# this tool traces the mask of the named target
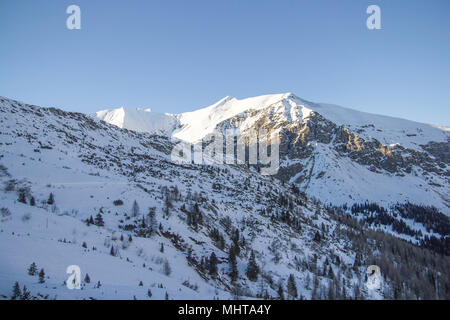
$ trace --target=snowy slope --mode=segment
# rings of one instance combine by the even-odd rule
[[[262,283],[249,281],[245,276],[250,251],[254,250],[258,262],[267,277],[273,278],[274,284],[263,283],[264,292],[269,296],[277,296],[276,281],[284,281],[290,273],[295,275],[303,297],[311,297],[311,289],[306,289],[306,277],[314,277],[311,272],[298,269],[290,262],[294,256],[306,260],[318,253],[323,257],[339,254],[343,263],[352,264],[354,255],[343,252],[344,243],[334,243],[326,248],[317,248],[312,236],[321,221],[335,227],[336,223],[323,219],[303,226],[302,234],[283,224],[274,229],[273,217],[260,215],[260,210],[274,206],[280,194],[288,196],[299,206],[303,197],[296,200],[289,190],[276,181],[243,169],[195,166],[178,166],[169,161],[171,143],[163,137],[121,130],[103,122],[96,122],[81,114],[63,112],[59,110],[38,108],[2,98],[0,102],[0,147],[0,178],[3,191],[0,195],[0,297],[7,298],[15,281],[27,287],[35,298],[62,299],[148,299],[147,292],[152,291],[152,299],[164,299],[167,292],[169,299],[227,299],[238,296],[254,298]],[[231,233],[237,226],[245,239],[237,259],[238,280],[231,284],[227,259],[231,240]],[[157,220],[161,227],[150,237],[138,237],[127,225],[139,225],[151,207],[155,207]],[[88,273],[92,282],[83,284],[83,290],[68,290],[64,284],[67,265],[80,265],[83,279]],[[219,260],[219,274],[213,277],[199,267],[200,259],[209,257],[213,251]],[[204,220],[197,228],[187,224],[186,210],[191,210],[197,203]],[[39,283],[37,277],[27,275],[27,268],[33,262],[46,271],[45,283]],[[85,220],[99,213],[103,215],[105,227],[86,226]],[[267,247],[276,242],[274,249],[295,247],[303,250],[267,253]],[[224,237],[224,248],[211,238],[210,233],[215,229]],[[140,214],[133,218],[130,213],[134,199],[139,204]],[[170,216],[165,213],[165,197],[171,196]],[[312,209],[302,208],[303,220],[313,214]],[[168,276],[162,267],[167,260],[172,272]],[[348,286],[358,279],[356,274],[350,274]],[[50,193],[54,194],[55,204],[46,203]],[[22,191],[26,198],[26,204],[17,201]],[[242,191],[257,188],[264,194]],[[125,204],[117,206],[112,202],[120,198]],[[379,298],[379,293],[367,294],[368,297]],[[33,207],[29,203],[32,196],[37,201]],[[276,263],[271,260],[272,253],[278,256]],[[168,192],[176,186],[179,194]],[[110,255],[111,247],[118,253],[114,256]],[[97,280],[102,286],[96,289]],[[130,234],[134,240],[128,241]],[[164,252],[159,251],[164,244]]]
[[[340,298],[433,298],[432,284],[425,283],[421,292],[413,291],[417,280],[398,278],[406,264],[399,253],[408,251],[408,268],[414,266],[418,273],[441,272],[440,287],[445,288],[450,281],[447,276],[450,262],[423,249],[409,247],[390,236],[365,229],[336,208],[332,210],[309,198],[288,184],[271,177],[264,177],[251,168],[214,165],[178,165],[169,161],[173,143],[166,137],[123,129],[78,113],[71,113],[51,108],[41,108],[0,97],[0,259],[0,298],[9,299],[14,282],[27,287],[35,299],[165,299],[184,299],[277,298],[281,287],[287,298],[325,299]],[[375,263],[388,263],[382,290],[369,291],[364,287],[366,266]],[[67,265],[80,265],[83,279],[89,273],[90,283],[83,281],[83,290],[68,290],[64,284]],[[26,274],[32,261],[45,270],[45,283],[39,283],[38,277]],[[252,251],[260,271],[255,282],[247,274]],[[287,280],[290,276],[299,290],[297,296],[290,296],[287,290]],[[231,279],[230,252],[235,252],[236,248],[236,280]],[[213,254],[218,258],[217,274],[213,274],[206,262]],[[104,219],[104,226],[89,224],[85,220],[99,215]],[[154,228],[150,229],[151,221],[148,215],[153,209],[155,214]],[[423,230],[425,235],[435,234],[416,223],[413,227]],[[420,237],[402,237],[419,245]],[[401,283],[404,291],[397,293],[392,289]],[[133,214],[132,208],[135,199],[139,209]],[[48,202],[50,192],[54,197],[54,204]],[[237,107],[230,114],[243,110]],[[387,232],[397,235],[387,227]]]

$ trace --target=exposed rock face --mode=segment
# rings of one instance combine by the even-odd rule
[[[338,124],[328,119],[317,111],[308,110],[309,105],[300,105],[293,95],[279,102],[262,109],[250,109],[219,124],[217,128],[220,132],[232,127],[240,129],[242,134],[262,128],[271,133],[278,133],[280,148],[280,167],[276,177],[284,181],[298,184],[305,192],[326,202],[337,204],[371,201],[394,203],[398,201],[407,201],[436,206],[448,214],[450,213],[450,187],[450,133],[446,131],[447,141],[430,141],[415,148],[402,145],[402,141],[387,145],[374,137],[370,138],[371,132],[383,133],[383,128],[378,128],[372,124],[363,124],[357,127]],[[414,139],[416,135],[405,133],[407,139]]]

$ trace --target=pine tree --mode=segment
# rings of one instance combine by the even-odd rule
[[[294,298],[297,298],[298,296],[297,287],[295,281],[294,275],[292,274],[291,273],[288,279],[287,287],[287,291],[290,296]]]
[[[285,299],[284,294],[283,286],[281,280],[278,287],[278,294],[279,300],[283,300]]]
[[[237,229],[235,229],[232,236],[232,239],[231,239],[234,245],[235,255],[238,256],[240,255],[240,248],[239,243],[240,237],[239,230]]]
[[[94,220],[92,216],[92,214],[89,219],[86,219],[86,225],[89,226],[92,224],[94,224]]]
[[[251,251],[251,252],[247,269],[247,278],[253,282],[257,280],[259,272],[259,268],[256,263],[255,256],[253,251]]]
[[[150,289],[148,289],[147,295],[150,299],[152,297],[152,293]]]
[[[25,193],[24,191],[20,191],[18,199],[19,202],[26,204],[26,198]]]
[[[143,286],[143,282],[141,280],[138,285],[139,286]]]
[[[311,298],[313,300],[318,300],[320,298],[319,295],[319,279],[315,273],[313,276],[313,286]]]
[[[53,205],[55,201],[54,202],[54,197],[53,193],[50,193],[49,197],[47,201],[47,204],[52,205]]]
[[[149,227],[150,235],[151,235],[155,232],[156,232],[158,224],[156,219],[155,208],[153,207],[151,208],[149,208],[148,219],[149,223]]]
[[[42,268],[39,273],[39,283],[44,283],[45,281],[45,273],[43,268]]]
[[[30,206],[35,206],[35,198],[32,196],[31,195],[30,201],[29,205],[30,203]]]
[[[208,268],[209,274],[213,276],[217,275],[218,271],[217,265],[218,261],[218,260],[214,252],[212,252],[210,257],[209,260]]]
[[[37,267],[35,263],[36,262],[33,262],[28,269],[28,274],[32,276],[36,275],[37,273]]]
[[[172,207],[173,209],[173,205],[167,194],[165,198],[164,209],[164,216],[165,218],[169,218],[171,213],[170,210]]]
[[[18,282],[16,281],[13,287],[13,293],[11,297],[12,300],[20,299],[22,295],[22,293]]]
[[[90,283],[90,278],[88,274],[86,272],[86,275],[84,279],[85,284],[86,283]]]
[[[96,216],[94,224],[101,227],[102,226],[104,226],[104,222],[101,214],[100,211]]]
[[[316,231],[314,238],[314,241],[319,242],[321,241],[321,236],[319,231]]]
[[[163,265],[163,272],[166,276],[170,276],[171,272],[172,272],[169,262],[166,260]]]
[[[165,294],[165,300],[169,300],[169,296],[167,292]]]
[[[164,245],[165,244],[161,243],[160,248],[160,252],[163,253],[164,253]]]
[[[31,299],[31,295],[30,291],[27,290],[26,286],[24,286],[22,292],[21,299],[24,300],[29,300]]]
[[[116,252],[113,245],[111,245],[110,254],[112,256],[116,256]]]
[[[131,216],[133,217],[137,217],[139,214],[139,208],[138,204],[136,200],[134,200],[131,211]]]
[[[230,277],[232,281],[232,282],[236,281],[239,275],[238,273],[236,257],[235,250],[234,246],[231,246],[230,249],[229,254],[230,272]]]

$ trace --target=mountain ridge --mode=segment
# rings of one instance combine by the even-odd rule
[[[409,201],[423,205],[435,205],[450,216],[450,180],[450,128],[416,122],[408,120],[358,111],[334,105],[313,103],[298,97],[291,93],[285,93],[241,99],[226,97],[211,106],[193,111],[176,115],[177,124],[166,130],[168,137],[195,143],[212,133],[224,134],[227,128],[238,128],[243,135],[261,128],[278,135],[280,144],[280,169],[276,177],[290,183],[295,183],[310,196],[318,198],[327,203],[342,205],[368,201],[392,205],[399,201]]]

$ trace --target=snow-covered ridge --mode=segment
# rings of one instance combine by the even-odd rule
[[[104,110],[96,112],[95,116],[99,119],[119,127],[140,132],[148,132],[169,135],[177,124],[177,120],[173,115],[154,112],[149,108],[139,108],[135,109],[122,107],[121,108]]]
[[[216,129],[217,125],[238,115],[251,111],[257,111],[272,108],[274,113],[279,113],[282,119],[290,122],[297,121],[303,122],[313,112],[318,113],[335,124],[344,126],[353,131],[359,130],[360,136],[368,140],[376,139],[386,145],[398,145],[416,150],[420,149],[420,145],[433,141],[438,142],[446,142],[450,137],[450,127],[427,124],[381,115],[367,113],[330,104],[320,103],[315,103],[302,99],[291,93],[265,95],[243,99],[234,98],[227,96],[210,106],[193,111],[179,114],[162,114],[140,109],[131,109],[123,108],[99,111],[95,115],[100,119],[123,128],[141,132],[164,133],[183,140],[194,142],[199,140]]]

